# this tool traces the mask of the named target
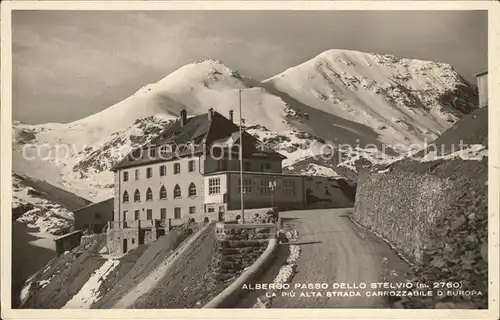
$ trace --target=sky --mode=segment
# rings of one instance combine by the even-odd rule
[[[13,118],[24,123],[35,124],[51,122],[70,122],[100,111],[122,100],[147,84],[156,82],[182,66],[204,58],[217,59],[246,76],[263,80],[310,59],[327,49],[348,49],[449,63],[469,82],[475,83],[475,74],[487,69],[487,11],[481,11],[81,11],[14,11],[12,15],[13,68]]]

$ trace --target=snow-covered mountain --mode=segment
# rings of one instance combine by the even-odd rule
[[[224,115],[229,115],[229,110],[234,109],[234,119],[239,119],[239,89],[243,89],[241,98],[242,102],[244,123],[249,132],[288,157],[285,164],[290,165],[305,158],[326,152],[325,144],[343,144],[356,145],[363,151],[368,143],[378,147],[389,145],[387,153],[396,155],[406,150],[409,145],[433,140],[465,114],[473,110],[477,103],[477,92],[468,84],[447,64],[343,50],[329,50],[304,63],[262,82],[247,77],[215,60],[205,60],[182,67],[156,83],[145,86],[126,99],[98,113],[68,124],[25,125],[14,123],[13,146],[14,171],[60,186],[90,200],[104,200],[111,195],[113,178],[108,169],[113,165],[135,145],[143,144],[160,132],[166,123],[178,117],[182,109],[187,109],[188,115],[205,114],[210,107]],[[313,165],[308,167],[315,172],[332,172]]]

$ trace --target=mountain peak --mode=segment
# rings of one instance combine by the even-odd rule
[[[435,61],[412,58],[402,58],[391,54],[387,54],[370,52],[364,52],[356,50],[342,49],[327,49],[303,64],[320,63],[339,63],[349,67],[354,67],[359,65],[363,67],[370,67],[377,64],[383,66],[389,66],[407,68],[418,70],[428,70],[432,68],[438,68],[444,72],[451,73],[456,73],[456,72],[451,64]]]
[[[211,58],[203,58],[199,60],[198,60],[192,64],[206,64],[213,65],[213,64],[222,66],[228,68],[230,68],[220,60]]]

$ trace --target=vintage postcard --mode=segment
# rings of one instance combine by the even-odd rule
[[[391,318],[498,319],[498,292],[499,126],[500,4],[491,1],[393,2],[183,1],[177,2],[119,1],[3,1],[1,16],[1,142],[1,239],[1,310],[4,319],[139,318],[230,319]]]

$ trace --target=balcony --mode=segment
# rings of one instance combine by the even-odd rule
[[[164,228],[170,225],[169,223],[169,219],[153,219],[149,220],[141,220],[119,221],[109,221],[109,228],[112,229],[139,228],[140,229],[161,228]]]

